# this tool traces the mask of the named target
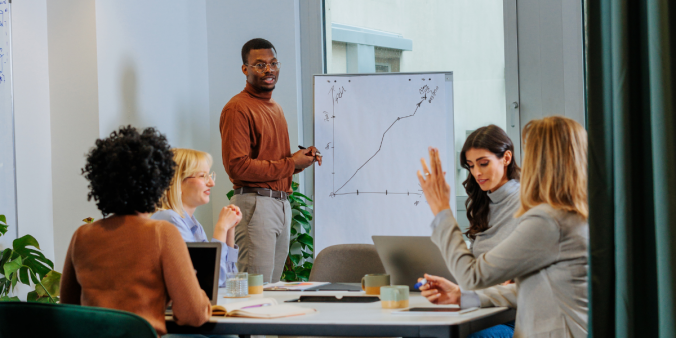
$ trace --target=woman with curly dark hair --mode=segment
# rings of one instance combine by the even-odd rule
[[[176,165],[166,137],[150,127],[139,133],[134,127],[128,126],[110,134],[109,138],[99,139],[87,155],[87,161],[82,173],[89,182],[89,199],[94,199],[104,218],[91,224],[85,224],[78,228],[73,236],[67,252],[61,282],[61,303],[112,308],[136,313],[148,321],[160,335],[166,334],[164,313],[167,303],[171,300],[175,320],[178,324],[198,326],[207,321],[211,313],[210,301],[198,284],[186,245],[176,227],[168,222],[149,219],[150,213],[154,212],[173,176]]]

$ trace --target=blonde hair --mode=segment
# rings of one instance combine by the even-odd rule
[[[161,202],[161,209],[165,210],[170,209],[176,212],[182,217],[184,217],[183,205],[181,195],[182,195],[181,184],[185,178],[192,176],[199,172],[199,168],[204,164],[208,164],[209,169],[212,165],[213,161],[212,156],[208,153],[191,149],[179,148],[174,148],[170,150],[174,153],[174,160],[177,165],[174,175],[169,186],[163,195]]]
[[[541,119],[530,121],[523,129],[522,138],[524,154],[522,170],[520,200],[522,204],[515,216],[518,217],[537,205],[545,203],[556,209],[573,212],[587,219],[588,215],[587,172],[587,133],[580,124],[571,119],[558,116],[552,116]]]

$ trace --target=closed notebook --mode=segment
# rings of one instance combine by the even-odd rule
[[[244,317],[252,318],[269,319],[303,315],[316,312],[315,309],[293,305],[285,304],[278,304],[275,299],[269,298],[260,299],[238,302],[225,305],[217,305],[212,307],[212,316],[219,316]]]

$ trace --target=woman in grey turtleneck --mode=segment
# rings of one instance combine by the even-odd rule
[[[422,160],[424,176],[419,170],[418,175],[425,196],[434,215],[432,241],[439,247],[450,270],[460,286],[468,290],[478,290],[513,279],[518,289],[516,322],[514,337],[587,338],[588,306],[588,246],[587,145],[586,131],[580,124],[568,118],[557,116],[551,116],[530,122],[523,128],[522,137],[524,153],[519,208],[515,216],[520,218],[513,232],[492,249],[476,257],[468,250],[458,225],[450,210],[450,188],[445,180],[437,149],[430,148],[430,170]]]
[[[466,202],[467,216],[471,225],[465,234],[471,241],[471,251],[474,256],[487,252],[512,233],[518,221],[513,216],[519,209],[520,169],[513,157],[514,147],[510,138],[500,127],[489,125],[476,130],[468,136],[460,154],[460,163],[469,173],[463,185],[468,195]],[[427,297],[432,303],[457,303],[463,308],[499,305],[516,306],[515,301],[516,289],[514,283],[478,291],[461,291],[456,284],[437,276],[426,275],[429,284],[421,287],[422,295]],[[498,337],[511,337],[514,330],[514,322],[493,327],[470,335],[471,338]]]

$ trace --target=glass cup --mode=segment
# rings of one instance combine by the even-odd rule
[[[226,273],[226,297],[244,297],[248,296],[248,273],[244,272],[238,272],[236,273]]]

